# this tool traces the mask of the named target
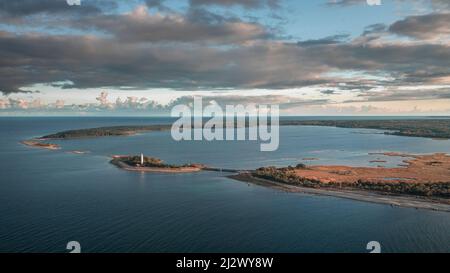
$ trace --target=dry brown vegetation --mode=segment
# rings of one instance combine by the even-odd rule
[[[295,185],[318,188],[322,187],[341,188],[353,188],[378,191],[390,193],[400,193],[425,196],[433,196],[450,198],[450,156],[440,153],[429,155],[408,155],[392,153],[386,153],[386,155],[393,156],[399,156],[411,158],[404,161],[406,167],[386,168],[360,167],[342,166],[307,166],[300,164],[296,167],[279,168],[271,167],[261,168],[255,171],[255,176]]]

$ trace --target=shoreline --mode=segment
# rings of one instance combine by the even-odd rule
[[[401,195],[383,194],[372,191],[351,190],[337,189],[311,188],[287,184],[253,176],[251,173],[239,173],[241,174],[227,176],[228,178],[239,181],[246,182],[279,190],[294,193],[299,193],[324,196],[328,196],[347,199],[357,201],[365,202],[388,205],[399,207],[422,209],[437,211],[450,212],[450,204],[447,200],[435,199],[426,199],[421,197],[408,195]]]
[[[409,137],[420,137],[441,140],[450,140],[450,120],[444,119],[428,119],[424,120],[420,119],[388,120],[336,120],[330,119],[328,120],[280,120],[279,126],[311,126],[330,127],[354,129],[372,129],[379,130],[380,134]],[[45,140],[58,139],[72,139],[96,137],[117,136],[129,136],[144,132],[161,131],[166,131],[171,129],[171,124],[154,124],[152,125],[137,125],[115,126],[91,128],[79,129],[63,131],[43,136],[39,139]],[[247,123],[244,125],[247,127]]]

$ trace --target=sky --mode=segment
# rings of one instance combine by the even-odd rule
[[[0,0],[0,116],[41,115],[167,115],[175,104],[191,104],[193,96],[202,96],[206,103],[223,105],[234,104],[279,104],[282,115],[450,115],[450,0],[379,0],[379,5],[371,5],[371,0],[127,0]]]

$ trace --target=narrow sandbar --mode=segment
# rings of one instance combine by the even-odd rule
[[[32,139],[34,140],[29,140],[21,141],[21,143],[27,146],[38,148],[53,150],[59,150],[60,148],[60,146],[56,144],[49,143],[45,143],[39,140]]]

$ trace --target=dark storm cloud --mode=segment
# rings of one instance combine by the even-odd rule
[[[382,76],[388,75],[393,78],[390,82],[383,81],[379,83],[388,86],[391,84],[399,85],[424,84],[434,84],[447,77],[446,83],[450,74],[450,45],[428,44],[394,44],[380,45],[376,44],[372,45],[351,43],[342,45],[332,46],[324,46],[312,48],[307,51],[310,57],[324,62],[331,66],[342,70],[363,71],[372,72],[375,76],[378,72]]]
[[[93,16],[86,16],[79,20],[64,18],[57,22],[64,27],[76,30],[78,34],[66,35],[36,33],[32,34],[0,32],[0,89],[3,93],[20,92],[23,87],[41,83],[48,84],[62,88],[97,88],[101,87],[122,88],[169,88],[186,90],[267,88],[272,89],[292,88],[322,84],[331,88],[369,90],[378,85],[391,86],[447,83],[450,76],[450,44],[403,43],[399,42],[381,43],[367,39],[362,43],[361,39],[349,40],[348,35],[339,35],[296,43],[277,41],[275,36],[262,25],[216,14],[199,7],[190,7],[185,13],[169,12],[149,13],[142,1],[142,6],[127,14],[115,14],[97,13]],[[365,74],[385,78],[362,82],[357,76],[347,77],[330,76],[330,72],[346,72],[355,71]],[[47,11],[15,10],[9,6],[8,13],[35,14],[48,11],[51,6],[46,6]],[[375,25],[367,27],[365,35],[384,31],[384,25]],[[164,1],[147,1],[148,7],[159,7]],[[399,27],[394,24],[390,30],[405,33],[408,27]],[[80,31],[89,33],[93,30],[96,35],[79,35]]]
[[[94,0],[83,2],[82,5],[77,5],[69,6],[65,0],[0,0],[0,14],[11,16],[26,16],[44,13],[51,14],[72,14],[85,15],[99,13],[101,12],[103,8],[112,8],[116,7],[116,2],[111,0]]]
[[[270,36],[269,32],[261,25],[254,23],[250,23],[244,22],[236,18],[228,18],[200,9],[194,9],[185,14],[169,13],[171,14],[149,14],[145,6],[141,6],[129,14],[121,15],[114,14],[112,15],[101,15],[89,18],[79,21],[72,22],[73,26],[83,29],[90,29],[94,28],[112,35],[123,42],[136,42],[140,41],[153,42],[209,42],[225,44],[230,43],[240,43],[255,39],[264,39]]]
[[[341,35],[335,35],[327,37],[320,39],[310,40],[302,41],[298,42],[298,45],[303,46],[308,46],[327,45],[342,43],[345,40],[349,38],[349,35],[347,34],[343,34]]]
[[[18,87],[32,84],[66,80],[72,81],[77,88],[112,86],[191,88],[222,88],[237,87],[248,88],[269,86],[279,88],[309,84],[323,81],[316,78],[317,73],[325,71],[325,67],[310,60],[300,61],[297,47],[280,44],[265,44],[225,49],[201,46],[157,45],[123,44],[97,38],[73,36],[41,36],[23,35],[19,36],[3,33],[0,37],[0,64],[1,90],[6,93],[18,91]]]
[[[450,88],[437,88],[439,89],[427,90],[423,90],[419,89],[413,90],[395,89],[387,90],[379,92],[367,92],[362,94],[358,96],[362,98],[366,101],[370,101],[372,102],[379,101],[398,101],[421,100],[449,99],[450,99]]]
[[[412,37],[420,39],[430,39],[442,36],[446,36],[450,35],[450,13],[444,13],[442,14],[435,13],[431,14],[418,16],[411,16],[404,19],[396,22],[389,27],[389,31],[396,34],[401,35]]]
[[[334,90],[323,90],[319,92],[323,93],[321,94],[328,95],[332,95],[338,93]]]
[[[350,43],[302,47],[298,45],[266,41],[245,46],[232,47],[225,49],[199,45],[195,46],[185,46],[177,44],[142,44],[113,42],[109,39],[86,36],[62,36],[16,35],[0,32],[0,89],[5,93],[18,91],[20,87],[33,84],[69,80],[78,88],[99,87],[132,87],[136,88],[161,87],[180,89],[236,88],[265,88],[278,89],[332,83],[340,80],[320,75],[333,70],[365,71],[375,73],[381,72],[395,77],[394,84],[431,83],[435,80],[444,78],[450,75],[450,49],[448,45],[373,45]]]
[[[274,8],[278,7],[278,0],[190,0],[191,6],[203,6],[212,5],[229,7],[230,6],[241,6],[247,8],[254,8],[252,9],[266,7]]]

